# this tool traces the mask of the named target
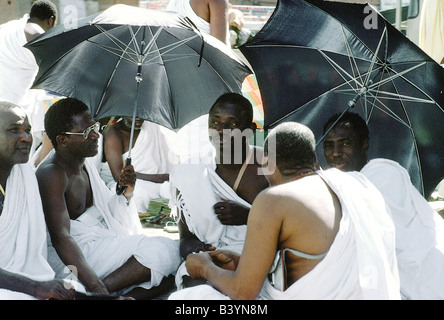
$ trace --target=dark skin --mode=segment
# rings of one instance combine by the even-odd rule
[[[6,182],[14,165],[27,162],[29,158],[30,150],[32,143],[31,126],[25,113],[20,107],[10,108],[5,108],[0,104],[0,182],[7,193],[7,187]],[[7,271],[0,268],[0,288],[28,294],[38,299],[74,299],[74,290],[67,287],[63,280],[37,281],[24,276]]]
[[[134,257],[130,257],[128,261],[119,268],[101,280],[87,262],[80,249],[70,234],[70,219],[76,219],[86,211],[93,203],[93,196],[89,178],[84,166],[85,158],[96,155],[99,135],[92,130],[87,140],[78,135],[61,135],[57,136],[58,145],[54,154],[42,163],[36,173],[38,180],[46,220],[52,243],[62,261],[67,265],[76,265],[79,279],[89,292],[105,294],[150,280],[151,275],[150,270],[140,264]],[[127,186],[124,196],[129,202],[134,190],[136,177],[133,166],[126,166],[121,172],[119,181],[122,186]],[[71,132],[81,132],[94,123],[89,111],[73,116],[74,125]],[[136,292],[129,292],[128,296],[136,297],[140,290]]]
[[[118,182],[121,170],[124,166],[122,155],[129,150],[130,142],[131,124],[132,118],[124,118],[124,120],[110,126],[104,134],[104,149],[105,157],[108,163],[113,176],[114,180]],[[137,179],[139,179],[157,183],[162,183],[169,180],[169,174],[165,173],[159,174],[147,174],[139,172],[136,172]],[[143,120],[139,118],[136,118],[132,145],[134,146],[140,132],[140,127],[142,126]]]
[[[324,155],[327,162],[330,167],[334,167],[342,171],[359,171],[364,167],[367,162],[367,158],[366,154],[369,146],[368,140],[361,141],[356,131],[352,128],[339,122],[327,135],[324,140]]]
[[[210,140],[216,148],[216,158],[223,160],[217,163],[216,172],[229,186],[233,187],[235,181],[244,161],[247,157],[248,143],[246,139],[242,139],[242,154],[241,163],[236,163],[234,158],[236,154],[234,148],[231,153],[232,158],[228,160],[223,159],[223,148],[232,147],[235,145],[231,142],[231,135],[228,130],[239,129],[241,132],[247,129],[254,131],[256,127],[254,123],[248,120],[240,107],[232,104],[223,104],[214,106],[210,111],[209,118]],[[254,149],[254,163],[249,163],[236,192],[240,197],[249,203],[252,203],[256,196],[263,190],[269,186],[265,176],[258,174],[258,170],[262,167],[261,161],[263,154],[263,149],[249,146]],[[223,225],[245,225],[248,219],[249,209],[233,202],[227,201],[222,201],[214,204],[214,212]],[[190,253],[194,252],[207,251],[216,249],[210,244],[204,243],[189,231],[185,221],[181,219],[178,224],[180,235],[180,251],[183,258],[186,258]],[[185,279],[185,286],[194,284],[187,282],[189,279]],[[211,134],[219,135],[219,140]],[[224,139],[224,128],[225,131],[226,139]]]

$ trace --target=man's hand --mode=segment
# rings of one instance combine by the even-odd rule
[[[209,252],[210,257],[212,258],[214,263],[221,268],[227,270],[232,270],[232,271],[236,270],[239,260],[240,256],[236,253],[228,250],[215,250],[217,251]]]
[[[205,269],[207,265],[212,264],[214,263],[211,257],[208,252],[201,252],[199,253],[189,254],[186,260],[186,268],[190,276],[194,279],[205,279],[204,270]]]
[[[133,166],[131,165],[126,165],[121,171],[119,178],[119,182],[120,186],[125,186],[127,187],[123,195],[127,198],[128,202],[131,198],[133,194],[135,186],[136,180],[136,173]]]
[[[222,201],[216,203],[213,207],[216,215],[220,222],[224,225],[246,225],[248,219],[249,209],[241,206],[233,202],[227,201]]]
[[[64,281],[59,279],[54,280],[41,282],[36,285],[35,290],[34,296],[39,299],[46,299],[67,300],[71,300],[75,299],[75,291],[71,285]]]

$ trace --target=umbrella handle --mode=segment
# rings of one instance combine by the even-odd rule
[[[121,186],[119,182],[117,182],[116,187],[116,194],[119,195],[123,194],[127,188],[127,186]],[[131,165],[131,159],[129,156],[126,160],[126,165]]]

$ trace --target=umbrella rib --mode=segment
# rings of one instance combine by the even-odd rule
[[[105,94],[111,82],[114,77],[116,71],[125,54],[125,52],[122,52],[120,59],[118,60],[108,81],[106,86],[102,92],[102,94],[95,115],[96,116],[98,115],[101,109]],[[129,48],[128,46],[127,48]]]
[[[371,92],[383,94],[386,95],[382,97],[383,99],[392,100],[397,100],[400,98],[404,99],[404,101],[434,104],[434,102],[429,100],[419,98],[411,96],[404,95],[387,91],[373,90],[369,90],[367,91]],[[343,89],[339,90],[336,90],[336,92],[354,94],[356,90],[352,89]]]
[[[376,62],[377,58],[378,58],[377,55],[381,47],[384,36],[386,33],[387,27],[385,26],[379,42],[373,57],[369,70],[373,70],[373,67]],[[371,72],[369,72],[365,81],[366,85],[368,84],[370,80],[370,76]]]
[[[401,74],[400,73],[400,78],[407,82],[408,83],[413,87],[419,91],[423,94],[430,99],[429,102],[435,104],[443,113],[444,111],[444,109],[430,96],[423,90],[420,88],[415,84]],[[390,67],[390,71],[396,74],[398,74],[396,71],[391,68]],[[425,61],[423,64],[426,63]]]
[[[421,63],[408,69],[398,73],[396,72],[395,71],[395,75],[391,76],[380,81],[372,84],[369,87],[369,89],[373,89],[374,87],[382,85],[391,81],[396,78],[400,77],[405,74],[421,66],[427,63],[425,61]]]
[[[129,49],[136,57],[138,53],[134,49],[130,47],[130,44],[134,40],[133,36],[130,42],[130,43],[126,44],[122,41],[107,31],[102,27],[99,25],[95,25],[108,39],[116,45],[116,47],[115,48],[108,46],[104,46],[98,43],[89,40],[89,42],[93,43],[98,46],[110,52],[115,54],[116,55],[121,56],[115,52],[114,52],[110,49],[121,50],[117,53],[123,52],[125,52]],[[128,53],[128,57],[133,58],[133,59],[124,59],[133,63],[137,63],[137,59],[136,58],[135,60],[132,55]]]
[[[345,34],[345,29],[343,25],[341,25],[341,28],[343,36],[346,49],[349,57],[350,67],[353,73],[353,77],[356,78],[355,71],[355,67],[356,69],[356,70],[359,75],[359,79],[362,83],[362,78],[360,74],[359,73],[359,69],[352,51],[350,46],[347,40],[347,38]],[[356,92],[358,90],[357,86],[356,88]]]
[[[416,155],[416,160],[417,158],[419,168],[421,168],[419,171],[421,186],[422,190],[424,190],[423,176],[422,169],[421,161],[420,157],[416,138],[409,115],[408,114],[406,108],[402,99],[398,99],[400,100],[401,107],[408,122],[410,131],[412,136]],[[395,90],[398,94],[399,96],[399,90],[393,80],[392,84]]]
[[[323,55],[326,60],[338,73],[344,80],[348,84],[351,82],[355,82],[358,86],[362,88],[364,86],[354,77],[353,77],[338,64],[327,55],[321,50],[318,49],[322,56]],[[351,79],[347,80],[338,70],[342,71],[342,72]],[[358,89],[356,89],[351,85],[349,86],[356,92],[358,92]]]
[[[181,46],[195,38],[196,37],[191,37],[176,42],[172,44],[169,44],[161,48],[159,48],[155,51],[158,51],[160,56],[163,56],[167,54],[171,51]],[[184,59],[189,57],[193,57],[195,55],[190,54],[186,55],[182,55],[176,54],[182,58],[174,59],[175,60]],[[146,63],[151,61],[156,58],[154,57],[146,61],[143,61]],[[171,60],[163,60],[166,61],[173,61]]]

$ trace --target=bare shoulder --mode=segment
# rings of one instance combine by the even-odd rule
[[[59,166],[54,162],[53,157],[45,159],[40,165],[36,171],[36,175],[38,182],[41,187],[46,187],[59,188],[63,185],[66,185],[68,179],[65,171]]]
[[[104,133],[104,139],[122,139],[122,133],[120,129],[117,124],[113,124],[108,127]]]

